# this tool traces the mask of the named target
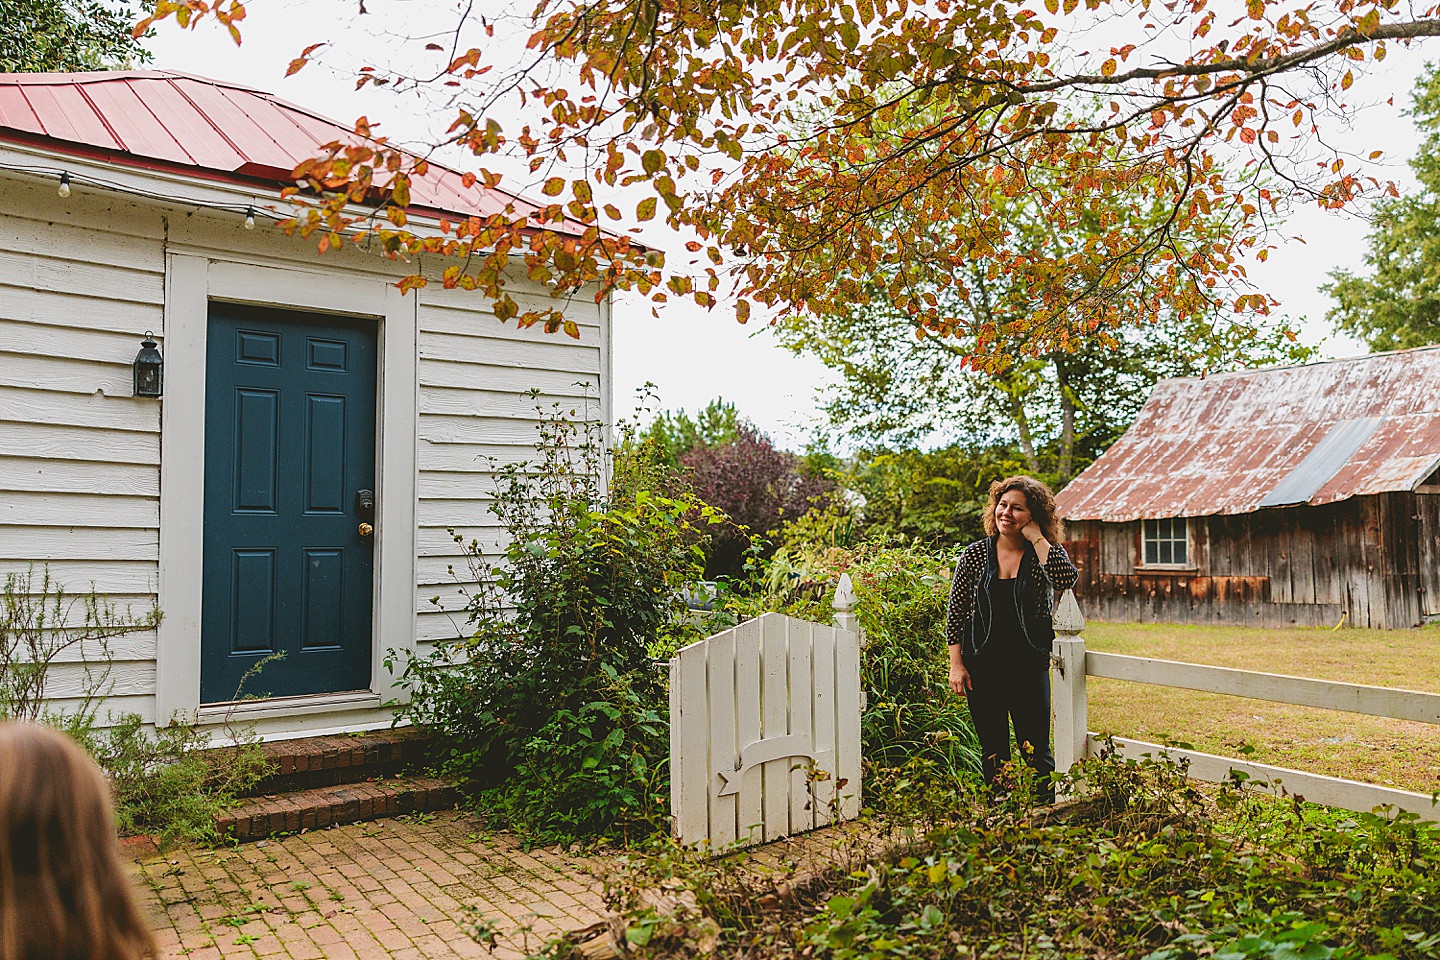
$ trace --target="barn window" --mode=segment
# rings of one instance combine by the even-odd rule
[[[1185,566],[1189,564],[1188,533],[1186,518],[1167,518],[1143,521],[1142,537],[1144,566]]]

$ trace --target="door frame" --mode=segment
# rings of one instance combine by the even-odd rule
[[[224,719],[237,713],[250,720],[377,710],[401,695],[384,663],[390,649],[414,650],[416,633],[415,570],[417,455],[417,297],[407,297],[385,278],[342,270],[325,272],[174,253],[167,254],[164,332],[166,376],[161,415],[161,475],[158,603],[164,617],[157,632],[155,719],[160,726],[176,717],[192,722]],[[209,304],[222,301],[377,320],[377,507],[370,682],[369,692],[290,697],[244,703],[240,708],[200,705],[202,583],[206,370]],[[319,717],[303,723],[308,727],[327,720]]]

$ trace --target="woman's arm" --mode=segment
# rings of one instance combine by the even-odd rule
[[[1042,571],[1056,591],[1062,591],[1073,586],[1078,579],[1078,571],[1068,557],[1063,547],[1057,544],[1051,544],[1045,539],[1038,524],[1033,521],[1020,531],[1035,549]]]
[[[949,646],[949,686],[954,693],[963,694],[970,686],[969,674],[963,662],[964,644],[970,639],[975,593],[981,571],[976,568],[976,557],[983,568],[984,559],[983,546],[978,554],[973,545],[961,554],[955,565],[947,610],[945,627],[946,639]]]

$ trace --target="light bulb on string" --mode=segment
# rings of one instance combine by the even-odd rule
[[[255,212],[253,206],[247,208],[246,215],[244,222],[244,229],[249,230],[253,230],[255,226]]]
[[[62,173],[58,187],[58,195],[62,198],[68,198],[71,192],[70,181],[70,176],[67,172]]]

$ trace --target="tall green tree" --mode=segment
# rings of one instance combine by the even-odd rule
[[[1419,192],[1378,202],[1375,222],[1367,237],[1367,275],[1357,275],[1345,269],[1330,272],[1331,282],[1321,288],[1337,303],[1326,315],[1338,329],[1365,341],[1374,350],[1400,349],[1440,342],[1440,68],[1431,63],[1417,83],[1409,113],[1424,136],[1417,153],[1409,164],[1420,185]]]
[[[735,441],[740,435],[741,420],[736,405],[721,398],[716,398],[692,418],[684,409],[672,412],[662,411],[635,437],[640,443],[654,443],[663,462],[673,469],[679,468],[685,456],[698,449],[718,447]]]
[[[1140,313],[1152,292],[1142,286],[1091,296],[1083,269],[1075,269],[1068,327],[1081,332],[1048,350],[1039,349],[1025,332],[1028,316],[1039,308],[1036,289],[1027,281],[976,258],[945,275],[938,236],[933,259],[920,250],[910,255],[922,268],[923,296],[947,314],[962,317],[966,335],[938,336],[907,310],[885,301],[882,290],[895,285],[893,276],[869,277],[877,292],[848,310],[814,317],[790,316],[778,322],[780,340],[792,350],[812,354],[841,375],[823,403],[835,428],[864,443],[906,445],[951,442],[976,450],[1012,446],[1026,469],[1064,484],[1103,451],[1132,421],[1158,379],[1232,367],[1303,361],[1310,355],[1279,322],[1220,318],[1219,314],[1160,310],[1149,324],[1108,328],[1102,316],[1115,311]],[[1002,187],[969,199],[1004,217],[1007,230],[987,240],[993,254],[1022,259],[1041,251],[1083,265],[1106,230],[1120,222],[1130,234],[1143,234],[1168,214],[1165,205],[1097,208],[1064,221],[1051,218],[1039,197],[1062,186],[1047,174],[1035,171],[1028,190],[1017,194]],[[1174,254],[1180,260],[1238,226],[1225,213],[1195,219],[1189,241],[1175,241]]]
[[[104,0],[0,0],[0,72],[51,72],[84,71],[124,68],[150,61],[151,55],[132,34],[132,25],[140,15],[138,7],[124,0],[109,3]]]

